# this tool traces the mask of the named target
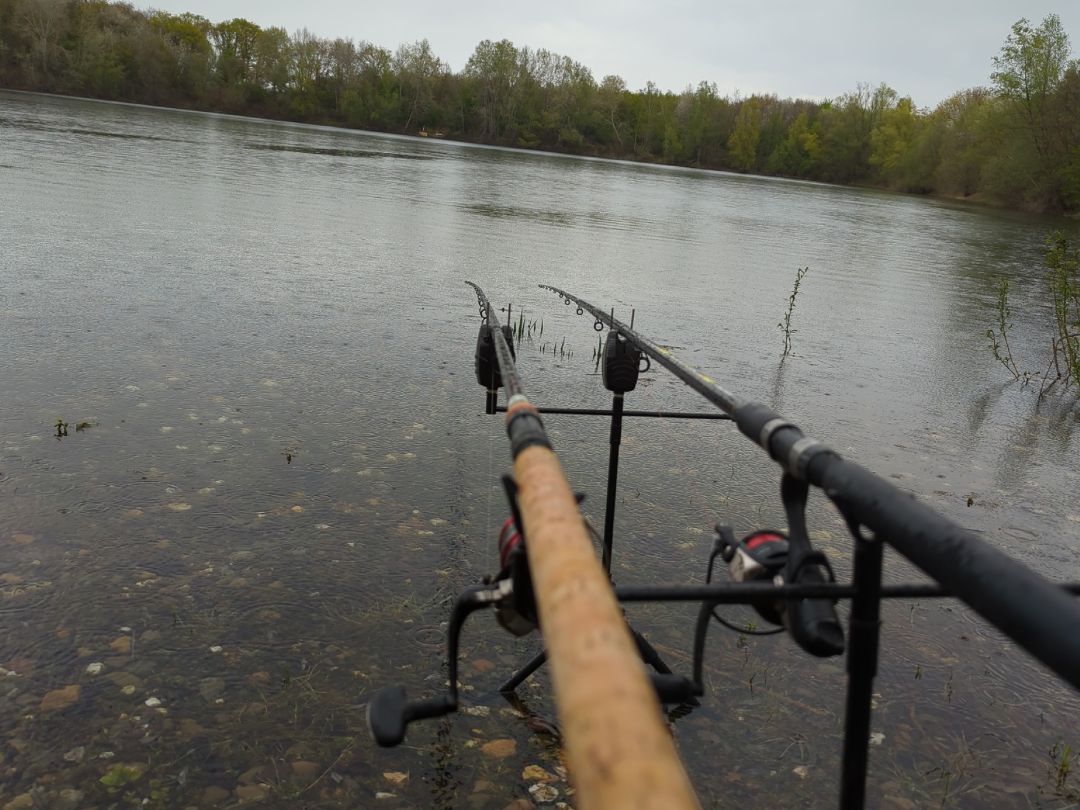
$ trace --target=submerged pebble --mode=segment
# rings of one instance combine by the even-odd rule
[[[539,783],[532,785],[529,789],[529,793],[533,796],[534,800],[541,802],[551,802],[558,798],[559,792],[557,788],[549,784]]]
[[[409,774],[404,772],[384,772],[382,777],[396,787],[401,787],[409,780]]]
[[[532,764],[525,767],[522,772],[522,779],[526,781],[533,781],[546,782],[555,781],[556,777],[538,765]]]
[[[81,687],[77,684],[72,684],[57,690],[54,690],[46,693],[41,702],[40,707],[41,711],[58,711],[69,707],[79,700],[81,693]]]
[[[491,757],[499,759],[506,758],[512,756],[516,753],[516,741],[508,738],[493,740],[483,745],[481,749],[484,754]]]

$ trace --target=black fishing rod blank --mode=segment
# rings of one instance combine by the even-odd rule
[[[802,519],[808,483],[821,488],[842,513],[854,540],[852,598],[847,666],[848,674],[840,801],[841,808],[861,808],[865,804],[873,682],[877,672],[882,591],[882,542],[889,543],[953,595],[965,603],[1074,687],[1080,687],[1080,608],[1068,593],[860,466],[846,460],[762,404],[741,399],[638,332],[587,301],[555,287],[539,285],[559,295],[566,304],[577,303],[577,314],[591,313],[599,332],[606,325],[732,417],[739,430],[785,469],[781,491],[789,521],[796,516],[802,561],[826,561],[809,547]],[[789,600],[786,605],[818,605],[793,625],[805,633],[808,624],[833,630],[835,618],[822,609],[823,600]],[[713,605],[706,601],[701,606],[695,637],[694,684],[699,685],[706,627]],[[781,582],[829,587],[820,574],[823,566],[811,566],[812,577],[793,580],[790,556]],[[817,653],[792,630],[792,635],[806,650]]]
[[[649,357],[665,367],[689,386],[700,393],[727,413],[732,414],[743,403],[740,399],[720,386],[715,380],[681,361],[666,349],[633,330],[631,326],[622,323],[609,314],[591,304],[556,287],[540,284],[539,287],[558,294],[565,301],[575,303],[580,310],[589,312],[601,326],[606,325],[632,343]]]
[[[593,315],[600,325],[606,324],[730,415],[742,433],[764,449],[792,475],[821,488],[855,529],[866,533],[866,539],[885,541],[1075,688],[1080,689],[1080,632],[1061,633],[1061,627],[1080,628],[1080,605],[1041,576],[872,473],[803,434],[800,429],[762,404],[743,400],[603,310],[554,286],[540,285]]]

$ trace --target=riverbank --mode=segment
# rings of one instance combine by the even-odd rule
[[[1008,206],[982,192],[968,195],[930,192],[911,192],[865,182],[838,183],[785,174],[741,171],[727,167],[681,162],[667,162],[651,157],[604,154],[601,150],[552,146],[542,148],[501,142],[464,135],[458,131],[421,134],[425,131],[405,132],[367,127],[354,127],[329,118],[303,119],[276,114],[273,109],[262,109],[248,113],[195,105],[162,105],[93,96],[56,93],[24,88],[0,87],[0,91],[156,109],[206,113],[251,120],[259,120],[330,128],[362,134],[374,134],[476,146],[491,147],[538,154],[585,158],[613,162],[730,174],[753,178],[777,179],[820,184],[833,187],[863,189],[909,197],[924,198],[985,208],[1069,220],[1080,220],[1080,211],[1069,213],[1052,213],[1035,206]]]

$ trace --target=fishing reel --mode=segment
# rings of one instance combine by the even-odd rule
[[[731,526],[718,525],[708,566],[706,581],[711,582],[716,558],[721,557],[728,566],[729,579],[736,583],[762,581],[778,585],[791,584],[812,585],[836,582],[835,574],[825,554],[811,546],[806,528],[805,510],[808,487],[805,482],[785,474],[781,483],[781,494],[787,516],[789,531],[761,530],[752,532],[737,541]],[[774,626],[785,629],[802,649],[817,657],[830,657],[842,654],[845,649],[844,632],[836,613],[835,600],[826,598],[790,598],[764,596],[750,602],[760,616]],[[723,625],[739,632],[749,632],[723,619],[712,607],[707,611]],[[775,630],[750,634],[772,634]]]
[[[524,636],[538,627],[534,594],[524,544],[520,512],[518,508],[516,484],[510,476],[504,476],[503,481],[512,514],[504,523],[498,539],[500,570],[495,577],[486,577],[483,584],[468,588],[460,594],[451,613],[448,629],[447,650],[449,687],[443,696],[418,700],[409,700],[405,689],[400,686],[385,687],[373,696],[367,707],[367,722],[373,738],[381,747],[394,747],[403,741],[407,727],[412,721],[443,716],[455,712],[458,707],[458,666],[460,634],[466,618],[475,611],[486,608],[494,608],[498,623],[515,636]],[[584,496],[578,495],[579,504]]]
[[[774,581],[786,566],[789,550],[789,545],[786,533],[770,530],[755,531],[736,541],[731,526],[717,524],[708,579],[711,579],[713,562],[718,554],[728,565],[729,581],[736,583],[759,581]],[[763,618],[772,625],[783,625],[782,610],[775,600],[758,600],[751,604]]]

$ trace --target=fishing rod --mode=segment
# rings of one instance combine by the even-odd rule
[[[1057,626],[1080,627],[1080,606],[1050,582],[866,469],[843,458],[764,405],[741,399],[721,387],[715,380],[675,357],[667,350],[599,308],[554,286],[539,285],[588,313],[669,370],[731,416],[740,432],[764,449],[789,475],[823,489],[851,526],[870,530],[875,538],[889,544],[1074,687],[1080,690],[1080,633],[1072,633],[1063,638]]]
[[[595,555],[578,503],[555,455],[538,412],[528,400],[518,375],[511,347],[482,288],[472,283],[483,318],[477,356],[478,378],[489,385],[493,376],[479,365],[491,361],[485,352],[490,338],[501,383],[509,395],[506,422],[513,460],[514,482],[508,486],[516,529],[500,541],[502,556],[507,563],[501,576],[486,590],[470,589],[465,597],[470,608],[490,604],[503,614],[501,620],[513,632],[526,632],[534,621],[540,625],[549,657],[569,769],[573,772],[580,807],[696,808],[698,804],[661,713],[657,694],[649,681],[606,574]],[[453,711],[457,703],[456,663],[451,670],[450,694],[441,699],[409,702],[400,686],[382,690],[368,705],[368,721],[374,737],[383,746],[400,742],[408,721],[431,715],[430,710]],[[519,587],[530,584],[527,595]]]
[[[637,806],[692,807],[695,800],[668,733],[660,723],[659,704],[674,707],[667,716],[672,721],[691,711],[705,691],[703,678],[706,637],[714,620],[743,634],[785,632],[805,651],[820,658],[847,653],[847,689],[841,772],[840,807],[864,807],[873,688],[880,637],[881,599],[960,597],[1068,682],[1079,687],[1078,610],[1068,594],[1080,595],[1080,584],[1056,587],[862,468],[843,459],[764,406],[735,396],[643,335],[587,301],[541,284],[595,318],[594,329],[610,328],[601,353],[604,386],[614,394],[612,409],[537,408],[527,400],[517,372],[511,329],[501,326],[483,290],[472,283],[482,320],[473,361],[478,383],[486,389],[486,413],[505,412],[514,460],[514,477],[504,476],[511,514],[498,538],[500,572],[459,595],[448,624],[449,689],[443,697],[409,702],[402,687],[383,688],[368,705],[368,721],[376,741],[385,746],[401,743],[408,723],[456,710],[459,637],[465,618],[478,608],[493,608],[502,627],[519,636],[541,627],[546,649],[499,688],[507,695],[551,656],[556,701],[572,777],[582,807]],[[787,521],[787,531],[757,530],[737,539],[729,526],[716,524],[704,585],[612,587],[608,579],[622,416],[705,419],[709,415],[662,411],[624,411],[623,402],[651,358],[669,370],[724,411],[711,417],[729,419],[783,467],[779,492]],[[543,413],[573,416],[610,415],[612,423],[602,564],[598,565],[579,510],[539,417]],[[617,602],[698,602],[690,677],[672,674],[649,643],[622,618]],[[827,557],[810,543],[805,513],[810,484],[822,488],[844,517],[854,542],[851,584],[838,583]],[[932,584],[882,586],[882,544],[890,543],[937,581]],[[774,630],[756,632],[723,620],[716,607],[729,604],[751,605]],[[835,602],[851,599],[848,638],[837,620]],[[727,563],[728,583],[712,582],[716,560]],[[498,388],[507,388],[507,405],[497,404]],[[642,659],[656,671],[645,676]]]

